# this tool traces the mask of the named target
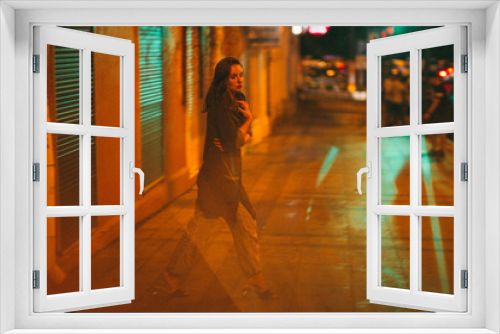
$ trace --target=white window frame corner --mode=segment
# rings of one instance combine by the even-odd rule
[[[383,1],[378,2],[384,8],[370,9],[362,2],[337,2],[326,9],[313,2],[301,9],[299,3],[284,3],[262,12],[265,3],[235,3],[231,8],[219,9],[207,3],[208,8],[189,9],[187,4],[174,8],[175,2],[163,5],[168,8],[144,10],[120,9],[105,11],[95,8],[91,9],[41,10],[42,6],[50,6],[49,1],[38,1],[35,9],[24,9],[14,1],[7,1],[14,7],[19,7],[15,11],[15,49],[5,48],[6,36],[12,38],[13,31],[4,29],[4,18],[0,15],[0,69],[2,74],[10,73],[8,77],[0,77],[1,112],[10,105],[15,105],[15,116],[8,116],[6,126],[0,124],[0,139],[4,139],[1,130],[10,125],[15,129],[15,230],[2,219],[1,230],[10,234],[1,237],[0,264],[14,270],[14,274],[2,273],[0,288],[2,299],[0,306],[0,321],[13,313],[7,309],[5,300],[15,306],[15,322],[10,321],[5,330],[16,328],[15,333],[27,333],[28,329],[55,328],[90,328],[89,332],[101,333],[98,329],[136,328],[139,322],[147,322],[150,328],[162,328],[168,322],[172,328],[192,328],[194,322],[199,329],[255,328],[257,322],[260,328],[306,328],[311,331],[330,328],[348,328],[352,323],[352,317],[357,316],[356,327],[370,332],[377,332],[377,328],[398,328],[397,333],[404,333],[404,326],[420,328],[422,333],[430,332],[425,328],[438,328],[432,332],[449,332],[460,327],[469,333],[489,333],[500,332],[500,266],[499,259],[500,229],[496,226],[499,219],[500,175],[489,175],[486,183],[486,172],[497,170],[500,159],[500,138],[498,134],[500,77],[499,50],[500,11],[497,2],[461,2],[463,7],[469,3],[470,9],[389,9],[393,5]],[[26,97],[32,96],[31,67],[32,27],[36,24],[55,24],[62,25],[191,25],[309,25],[313,24],[354,25],[417,25],[461,24],[469,26],[468,128],[469,174],[468,207],[469,245],[469,312],[465,314],[421,314],[417,313],[401,314],[386,313],[377,315],[363,313],[315,314],[214,314],[210,316],[195,314],[107,314],[34,314],[30,287],[32,263],[27,260],[32,242],[32,199],[28,199],[32,189],[30,175],[32,151],[32,105]],[[16,281],[15,298],[4,283],[11,281],[13,275]],[[9,237],[15,240],[15,262],[10,259],[14,245],[4,241]],[[0,168],[0,183],[7,178],[3,163]],[[7,94],[13,90],[9,85],[9,78],[15,81],[15,96]],[[15,71],[4,72],[6,67],[11,66],[15,54]],[[13,150],[2,151],[0,157],[14,155]],[[494,152],[486,159],[485,149]],[[1,8],[1,15],[12,11]],[[486,62],[493,67],[486,71]],[[0,148],[6,146],[4,141],[0,141]],[[3,197],[0,208],[5,205]],[[354,6],[358,9],[345,9]]]

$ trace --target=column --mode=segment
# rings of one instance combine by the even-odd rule
[[[164,72],[164,127],[165,131],[164,140],[165,153],[166,157],[165,162],[165,174],[167,178],[169,197],[170,200],[178,196],[189,188],[189,171],[187,167],[186,154],[186,126],[185,107],[183,102],[184,86],[183,70],[184,62],[183,55],[184,31],[184,27],[165,27],[164,36],[165,40],[164,47],[164,57],[165,61]]]

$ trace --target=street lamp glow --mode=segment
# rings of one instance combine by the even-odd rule
[[[292,32],[294,35],[298,35],[302,34],[302,26],[292,26]]]
[[[309,26],[308,30],[311,35],[316,36],[320,36],[325,34],[328,32],[329,28],[328,26]]]

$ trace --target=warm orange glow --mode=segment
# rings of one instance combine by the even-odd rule
[[[353,83],[349,83],[348,87],[347,88],[348,91],[351,92],[351,93],[356,91],[356,85]]]
[[[442,71],[439,71],[439,76],[444,77],[446,77],[448,74],[448,72],[444,70],[440,70]]]
[[[336,62],[335,65],[338,69],[344,69],[345,67],[345,63],[340,62]]]
[[[382,37],[386,37],[387,35],[386,31],[382,31],[381,34]]]
[[[394,33],[394,27],[388,27],[387,30],[388,34],[391,35]]]
[[[335,71],[330,69],[326,71],[327,76],[333,76],[335,75]]]
[[[447,69],[448,74],[450,74],[454,72],[454,69],[451,67]]]

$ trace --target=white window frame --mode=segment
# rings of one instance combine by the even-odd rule
[[[64,333],[77,332],[70,329],[90,328],[92,333],[103,333],[106,329],[121,328],[130,333],[144,333],[145,330],[130,330],[141,325],[145,328],[190,328],[199,333],[204,329],[220,329],[214,332],[237,332],[236,328],[253,328],[252,332],[280,332],[279,328],[303,328],[294,332],[341,332],[334,329],[356,328],[365,333],[379,332],[412,333],[446,333],[463,331],[469,333],[494,333],[500,331],[500,267],[499,263],[500,177],[498,170],[500,159],[499,113],[500,105],[500,13],[497,1],[468,1],[458,2],[436,1],[419,3],[415,1],[393,2],[335,1],[328,5],[323,2],[247,2],[225,4],[205,3],[206,8],[196,8],[187,2],[165,2],[163,6],[168,8],[139,11],[135,9],[102,10],[102,6],[121,6],[103,2],[81,2],[72,6],[79,9],[86,4],[91,9],[39,10],[52,4],[47,1],[27,2],[5,1],[0,4],[0,196],[0,269],[2,273],[0,277],[0,332],[17,329],[11,333],[37,333],[36,329],[65,329]],[[468,150],[470,154],[468,202],[469,237],[469,312],[463,314],[447,313],[429,314],[413,313],[393,314],[342,313],[214,314],[34,314],[30,286],[32,263],[29,256],[32,243],[32,207],[30,174],[32,150],[32,105],[27,97],[33,96],[30,71],[32,36],[32,26],[36,24],[81,25],[288,25],[443,25],[459,24],[468,26],[469,36],[468,54],[471,60],[469,64],[468,129]],[[39,9],[15,10],[11,7],[35,6]],[[68,1],[51,3],[59,6],[71,6]],[[414,9],[391,9],[392,6],[407,7]],[[272,3],[273,9],[261,10]],[[15,135],[15,147],[10,143]],[[13,188],[16,196],[12,200]]]
[[[467,134],[466,130],[467,74],[460,71],[461,56],[467,52],[466,28],[462,26],[448,26],[371,41],[367,46],[367,84],[368,88],[367,103],[367,158],[371,176],[367,180],[367,297],[372,303],[406,307],[434,311],[451,311],[462,312],[467,310],[467,289],[462,289],[460,272],[467,269],[467,209],[467,182],[461,182],[460,163],[467,163]],[[453,104],[453,121],[445,123],[422,124],[421,102],[423,97],[422,60],[422,52],[426,49],[437,48],[450,45],[453,49],[453,62],[456,69],[453,80],[454,99]],[[422,270],[423,266],[421,237],[422,220],[424,216],[433,217],[452,217],[454,246],[453,251],[453,294],[422,291]],[[423,192],[420,187],[422,171],[422,146],[425,141],[424,135],[441,134],[454,133],[453,157],[454,174],[450,177],[454,185],[454,204],[450,206],[422,205]],[[384,56],[396,55],[405,53],[409,54],[410,80],[409,123],[402,126],[385,126],[382,121],[381,102],[383,79],[382,69]],[[389,219],[399,215],[409,218],[409,285],[406,289],[382,285],[382,215]],[[384,139],[407,137],[410,171],[408,205],[392,205],[381,202],[381,197],[385,192],[381,184],[382,174]]]
[[[39,73],[33,75],[34,91],[34,161],[40,164],[40,182],[34,183],[34,249],[34,268],[40,271],[40,287],[34,291],[34,307],[37,312],[81,310],[88,309],[90,305],[108,306],[129,303],[135,298],[135,194],[133,172],[135,155],[134,140],[134,99],[135,95],[134,64],[135,54],[134,45],[131,41],[58,27],[36,26],[34,30],[34,52],[40,56]],[[80,77],[80,105],[79,124],[67,124],[47,121],[47,64],[48,60],[47,48],[50,44],[79,50]],[[47,260],[47,221],[48,217],[76,217],[79,221],[79,291],[49,295],[47,288],[48,265]],[[79,137],[79,166],[80,176],[79,192],[80,204],[73,206],[47,206],[47,134],[67,134]],[[92,239],[91,232],[91,218],[100,216],[117,216],[119,220],[120,253],[119,258],[120,271],[119,276],[119,286],[102,289],[92,289],[91,280]],[[120,124],[116,126],[97,126],[91,122],[91,52],[112,56],[119,61],[119,114]],[[91,205],[91,140],[93,138],[113,138],[118,141],[120,151],[119,156],[118,169],[120,174],[118,185],[120,198],[118,205]]]

